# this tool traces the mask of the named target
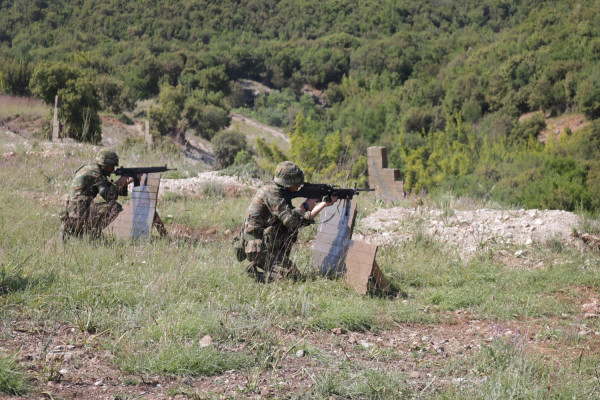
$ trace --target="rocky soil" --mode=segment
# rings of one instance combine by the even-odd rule
[[[412,208],[395,207],[387,209],[381,209],[364,218],[358,226],[367,232],[356,236],[375,244],[385,245],[412,238],[417,234],[427,234],[444,243],[454,250],[464,259],[468,259],[480,250],[484,250],[492,244],[520,245],[525,248],[538,243],[546,243],[551,240],[557,240],[563,243],[573,243],[573,229],[579,225],[579,217],[574,213],[558,210],[506,210],[486,209],[446,211],[422,207]],[[518,250],[516,254],[521,255],[525,250]]]

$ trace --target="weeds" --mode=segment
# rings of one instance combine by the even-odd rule
[[[15,355],[11,356],[0,356],[0,392],[10,395],[14,395],[17,396],[26,394],[29,389],[29,385],[26,373],[17,363],[15,359]]]

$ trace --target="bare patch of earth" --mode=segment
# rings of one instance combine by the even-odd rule
[[[391,373],[402,374],[414,392],[467,383],[477,384],[472,376],[465,377],[455,374],[452,365],[474,355],[485,345],[504,338],[519,344],[525,352],[540,354],[558,362],[573,362],[584,350],[587,356],[600,355],[600,333],[587,328],[584,304],[580,315],[564,322],[567,336],[576,340],[569,340],[569,344],[559,343],[545,331],[547,321],[519,320],[499,324],[459,311],[442,315],[447,323],[426,325],[407,323],[395,323],[393,328],[377,332],[348,332],[338,327],[330,331],[287,330],[276,327],[270,328],[277,342],[270,361],[261,368],[248,371],[231,370],[215,376],[183,377],[129,373],[119,368],[114,355],[99,344],[101,337],[111,332],[90,333],[81,331],[78,326],[62,325],[51,327],[35,327],[26,322],[14,323],[0,344],[2,352],[17,354],[17,359],[29,372],[37,389],[29,398],[100,399],[114,399],[118,396],[138,396],[147,400],[164,399],[187,399],[192,397],[261,399],[266,398],[284,398],[310,392],[324,372],[337,373],[339,364],[347,361],[356,368],[384,369]],[[222,348],[209,337],[201,339],[209,345],[224,351],[252,351],[250,343],[236,349]]]
[[[560,136],[564,133],[567,128],[574,132],[590,124],[590,122],[586,120],[584,114],[564,114],[557,117],[549,117],[545,118],[546,128],[542,130],[538,136],[538,140],[543,143],[545,143],[550,134],[554,134],[556,140],[560,139]],[[529,119],[533,116],[542,113],[539,111],[536,111],[524,114],[519,119],[520,122]]]
[[[290,143],[290,138],[284,134],[282,130],[269,126],[252,119],[246,117],[240,114],[236,113],[231,113],[232,119],[232,126],[234,126],[236,121],[241,121],[248,125],[252,126],[261,130],[261,131],[265,131],[287,143]]]
[[[181,195],[188,195],[192,196],[202,194],[208,190],[217,191],[221,191],[224,195],[237,196],[246,195],[250,192],[252,192],[261,185],[261,181],[254,179],[250,179],[243,181],[235,177],[224,175],[220,175],[218,171],[200,172],[196,177],[180,179],[166,179],[162,180],[159,192],[159,196],[169,192]]]

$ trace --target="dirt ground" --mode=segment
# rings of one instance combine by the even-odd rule
[[[591,309],[589,304],[582,304],[582,314],[568,322],[573,338],[586,337],[586,341],[572,341],[576,344],[566,349],[556,347],[556,343],[543,333],[545,327],[536,320],[513,321],[499,325],[460,311],[443,315],[447,322],[440,324],[396,324],[395,328],[375,333],[348,332],[340,328],[325,332],[283,330],[276,327],[271,328],[280,340],[281,346],[275,353],[272,368],[258,373],[231,370],[217,376],[191,377],[171,377],[160,375],[133,375],[120,370],[115,366],[112,354],[97,347],[97,338],[109,333],[101,332],[95,335],[80,332],[77,327],[65,325],[45,329],[20,323],[11,326],[10,339],[2,342],[2,350],[12,353],[18,351],[20,364],[26,367],[35,379],[40,391],[27,397],[35,399],[106,399],[144,398],[149,400],[203,398],[246,398],[253,399],[286,398],[291,394],[309,393],[315,384],[315,377],[327,371],[335,373],[335,366],[327,367],[314,362],[313,356],[335,360],[334,365],[343,360],[363,366],[383,367],[390,372],[401,373],[408,377],[411,389],[416,392],[423,390],[437,378],[436,387],[465,384],[462,380],[439,373],[451,362],[466,358],[480,350],[481,346],[501,337],[516,341],[526,350],[548,357],[565,361],[574,360],[584,352],[597,354],[600,347],[600,333],[587,328],[585,311]],[[48,337],[52,337],[45,359],[39,358]],[[213,345],[209,337],[203,339],[209,346]]]

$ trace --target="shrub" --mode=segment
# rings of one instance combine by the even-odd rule
[[[223,168],[227,167],[233,164],[236,156],[240,151],[246,150],[247,144],[245,136],[240,131],[223,131],[215,135],[212,141],[213,149],[214,153],[216,154],[220,164]]]

